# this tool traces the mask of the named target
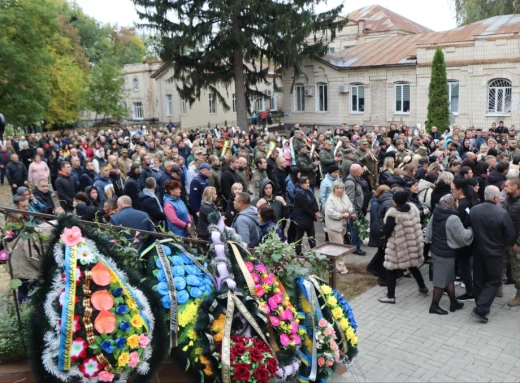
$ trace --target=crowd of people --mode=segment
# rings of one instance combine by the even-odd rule
[[[0,142],[0,182],[6,178],[11,188],[14,205],[30,212],[56,213],[73,212],[85,220],[98,221],[145,231],[164,229],[183,237],[209,238],[209,216],[218,215],[240,235],[247,246],[255,247],[271,234],[295,245],[296,255],[301,255],[304,237],[311,248],[316,247],[316,222],[324,220],[326,240],[339,244],[348,243],[356,247],[354,254],[364,257],[363,242],[368,233],[358,233],[356,222],[366,216],[370,217],[369,245],[378,249],[367,268],[389,292],[380,302],[395,303],[396,279],[409,275],[415,278],[421,292],[427,294],[428,290],[417,266],[429,261],[434,289],[430,313],[448,314],[439,304],[444,292],[449,296],[451,312],[461,309],[465,302],[476,301],[475,316],[485,322],[494,296],[502,294],[502,283],[513,283],[520,290],[520,236],[520,181],[519,177],[520,147],[514,126],[507,128],[500,122],[485,129],[450,127],[439,133],[434,126],[429,133],[419,125],[413,128],[392,123],[388,128],[375,126],[368,130],[356,125],[324,130],[315,125],[308,130],[297,123],[290,132],[259,130],[253,124],[247,133],[236,126],[190,131],[177,129],[171,124],[162,127],[128,126],[105,131],[72,131],[65,134],[31,134],[26,137],[8,137]],[[336,261],[336,272],[348,274],[344,258]],[[465,294],[455,296],[455,285],[465,287]],[[520,306],[520,292],[508,305]],[[55,205],[53,195],[60,201]]]

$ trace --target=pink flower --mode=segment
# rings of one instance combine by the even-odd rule
[[[268,299],[268,303],[271,309],[275,310],[276,308],[277,310],[278,304],[275,300],[274,297],[272,297]]]
[[[256,285],[257,284],[260,282],[260,278],[259,277],[256,273],[252,273],[251,275]]]
[[[250,262],[245,262],[245,264],[249,272],[252,273],[254,270],[254,265]]]
[[[263,276],[261,279],[262,283],[267,284],[269,284],[269,276]]]
[[[268,314],[272,311],[271,310],[269,306],[269,305],[264,303],[264,307],[263,305],[265,313]]]
[[[334,331],[332,327],[327,327],[324,331],[325,336],[332,336],[334,333]]]
[[[291,341],[292,339],[296,345],[300,345],[301,344],[301,340],[300,336],[293,334],[290,337]]]
[[[150,339],[146,336],[144,334],[140,334],[139,339],[138,337],[139,345],[142,348],[146,348],[150,341]]]
[[[256,268],[259,273],[267,274],[268,272],[267,268],[262,264],[259,265],[258,264]]]
[[[276,302],[277,303],[279,304],[283,303],[284,299],[283,300],[283,295],[280,293],[276,293],[273,297]]]
[[[286,315],[286,314],[285,310],[280,310],[279,318],[284,321],[288,319]]]
[[[71,227],[73,228],[65,228],[63,232],[60,237],[61,239],[65,244],[67,246],[71,247],[76,245],[83,241],[83,239],[81,231],[79,227],[75,226]]]
[[[107,371],[103,371],[99,373],[98,377],[99,381],[104,382],[112,382],[114,378],[114,375]]]
[[[135,236],[138,236],[142,233],[140,231],[136,231],[135,234]]]
[[[326,326],[328,323],[326,319],[322,318],[318,323],[318,326],[322,328]]]
[[[133,368],[135,368],[139,362],[140,361],[139,356],[139,355],[135,350],[134,352],[130,353],[130,359],[128,363],[129,366]]]
[[[287,319],[292,321],[293,319],[294,321],[294,316],[291,310],[289,309],[285,309],[287,310],[283,310],[285,311],[285,315]]]
[[[270,315],[269,319],[272,326],[276,327],[280,326],[280,321],[277,317],[271,316]]]
[[[9,259],[9,255],[10,255],[8,251],[4,249],[0,251],[0,261],[5,261]]]
[[[333,351],[337,351],[338,350],[338,346],[336,342],[335,341],[331,341],[330,343],[330,347]]]
[[[323,357],[319,357],[318,360],[318,364],[321,368],[322,367],[325,365],[325,359]]]
[[[291,322],[291,333],[293,334],[297,334],[297,333],[299,326],[297,322]]]
[[[327,366],[331,367],[332,366],[334,362],[330,360],[327,361]]]
[[[286,347],[289,346],[290,342],[290,338],[289,337],[287,334],[284,333],[280,335],[280,341],[282,345],[282,346]]]
[[[113,243],[116,244],[117,244],[117,240],[113,239],[109,241]]]
[[[6,239],[10,239],[14,238],[14,232],[12,231],[8,231],[4,232],[4,235]]]
[[[139,243],[141,241],[136,237],[135,237],[133,242],[135,243]]]
[[[334,359],[337,361],[339,361],[340,358],[340,354],[339,353],[335,353]]]
[[[262,297],[265,293],[265,291],[263,287],[264,286],[258,285],[256,287],[256,293],[257,297]]]

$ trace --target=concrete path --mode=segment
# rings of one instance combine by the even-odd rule
[[[431,292],[426,296],[420,293],[414,279],[401,279],[397,284],[395,305],[379,303],[377,299],[386,294],[386,288],[377,286],[351,301],[359,328],[359,354],[347,373],[334,377],[333,382],[520,382],[520,307],[510,308],[507,303],[515,294],[514,286],[504,286],[504,298],[496,298],[492,308],[487,325],[477,322],[469,315],[475,303],[467,303],[462,310],[443,316],[428,314],[432,287],[427,274],[428,266],[424,265],[421,270]],[[449,305],[448,297],[444,296],[440,303],[443,308],[448,309]],[[464,293],[461,288],[457,288],[456,295]]]

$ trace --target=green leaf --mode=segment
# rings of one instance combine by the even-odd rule
[[[33,237],[34,234],[32,233],[22,232],[20,236],[22,240],[27,240]]]
[[[95,350],[99,350],[100,348],[100,346],[98,344],[94,343],[92,344],[90,344],[89,347],[90,349]]]
[[[11,279],[9,283],[9,288],[14,289],[12,290],[16,289],[22,285],[22,281],[19,279]]]
[[[100,336],[95,336],[95,340],[98,345],[102,345],[100,344],[104,341],[103,340]]]

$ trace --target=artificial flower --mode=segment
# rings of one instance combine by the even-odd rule
[[[322,318],[321,318],[318,323],[318,326],[322,328],[326,326],[328,323],[326,319]]]
[[[144,347],[145,349],[150,342],[150,339],[144,334],[140,334],[138,338],[139,343],[139,347],[144,349]]]
[[[91,249],[86,246],[78,246],[77,251],[77,257],[79,262],[83,265],[94,263],[97,259],[95,254]]]
[[[171,304],[169,295],[166,295],[161,298],[161,302],[164,308],[166,309],[170,309]]]
[[[7,261],[9,259],[9,255],[10,255],[8,251],[4,249],[0,251],[0,261]]]
[[[124,367],[128,364],[130,360],[130,356],[128,352],[123,352],[119,357],[117,363],[119,367]]]
[[[172,269],[172,273],[174,277],[184,277],[185,274],[184,269],[182,266],[174,266]]]
[[[91,270],[92,274],[92,280],[99,286],[107,286],[110,284],[111,280],[111,275],[110,271],[102,262],[98,262]]]
[[[95,357],[93,357],[86,360],[81,364],[79,368],[85,377],[90,378],[97,376],[97,375],[104,366],[100,363],[99,363]]]
[[[338,302],[336,298],[334,296],[330,295],[327,299],[327,304],[330,306],[336,306]]]
[[[129,330],[131,326],[130,323],[124,321],[120,323],[119,328],[124,331],[128,331]]]
[[[129,311],[128,306],[124,305],[121,305],[116,308],[116,313],[120,315],[124,315],[125,314]]]
[[[185,304],[189,299],[189,295],[187,291],[183,290],[183,291],[178,292],[177,297],[177,303],[180,305]]]
[[[264,289],[261,285],[257,285],[256,288],[256,293],[257,297],[261,297],[265,294],[265,290]]]
[[[135,314],[131,319],[130,323],[134,328],[139,329],[144,325],[144,322],[142,318],[139,314]]]
[[[82,234],[80,228],[76,226],[71,227],[73,228],[65,228],[63,232],[60,236],[60,238],[65,244],[67,246],[71,247],[76,245],[84,240],[82,236]]]
[[[272,326],[276,327],[280,326],[280,320],[278,318],[274,316],[270,316],[269,319],[270,322]]]
[[[5,231],[4,233],[4,237],[7,239],[13,239],[14,237],[14,232],[12,231]]]
[[[101,343],[101,349],[105,352],[110,354],[113,353],[114,349],[112,342],[110,340],[106,340]]]
[[[260,273],[265,274],[269,273],[268,272],[267,268],[262,264],[260,264],[256,266],[256,270]]]
[[[288,335],[284,333],[283,332],[280,336],[280,341],[283,347],[288,347],[290,343],[290,339]]]
[[[101,334],[105,333],[108,334],[112,333],[115,329],[117,320],[115,315],[109,311],[102,310],[97,316],[94,322],[94,326],[97,332]]]
[[[71,348],[71,358],[73,361],[79,358],[85,358],[87,355],[86,351],[88,347],[88,343],[85,341],[80,336],[72,341]]]
[[[196,275],[196,271],[198,268],[192,265],[186,265],[184,268],[185,271],[187,275]]]
[[[166,278],[165,271],[163,269],[159,269],[157,272],[156,277],[160,283],[161,282],[166,283]]]
[[[134,349],[138,347],[139,343],[139,337],[135,334],[134,334],[127,338],[127,343],[129,347]]]
[[[265,368],[262,364],[255,369],[254,374],[255,378],[257,379],[259,383],[267,383],[270,378],[270,374],[266,367]]]
[[[189,293],[191,297],[196,299],[201,297],[202,295],[202,291],[197,287],[192,287],[189,291]]]
[[[100,290],[93,293],[91,298],[91,302],[94,308],[99,311],[106,310],[108,310],[107,311],[112,309],[114,304],[114,299],[112,295],[107,291],[109,290]]]
[[[174,266],[183,266],[184,264],[183,259],[179,256],[174,256],[170,258],[171,261]]]
[[[290,334],[290,338],[296,345],[300,345],[301,344],[301,340],[300,336],[293,334],[291,336]]]
[[[343,315],[343,310],[339,307],[337,307],[332,310],[332,314],[334,318],[334,319],[339,320]]]
[[[98,375],[98,380],[102,382],[112,382],[115,376],[115,375],[110,373],[110,372],[103,370],[105,371],[101,371]]]
[[[194,275],[188,275],[186,279],[187,284],[190,286],[199,286],[200,284],[200,280]]]
[[[328,295],[332,293],[332,290],[330,286],[326,285],[322,285],[321,288],[322,292],[326,295]]]
[[[270,373],[274,375],[278,370],[279,368],[277,359],[274,357],[272,357],[267,359],[267,368]]]
[[[184,278],[175,278],[174,281],[176,290],[178,291],[183,290],[186,288],[186,282]]]
[[[252,262],[245,262],[245,264],[249,272],[252,273],[254,270],[254,264],[253,266]]]
[[[325,336],[333,336],[331,335],[335,332],[334,331],[331,327],[327,327],[324,331]]]
[[[119,348],[124,348],[125,344],[127,343],[127,339],[123,337],[119,338],[118,337],[115,341],[115,345]]]
[[[249,382],[251,378],[251,371],[250,373],[251,368],[249,364],[245,363],[241,363],[239,362],[234,364],[233,377],[235,381],[240,381]]]
[[[157,292],[162,296],[169,294],[169,290],[168,285],[166,282],[159,282],[156,287],[157,288]],[[159,272],[162,272],[162,270],[159,270]]]
[[[318,360],[318,364],[321,368],[322,367],[325,365],[325,359],[323,357],[319,357]]]
[[[130,354],[130,359],[128,363],[129,366],[133,368],[135,368],[140,361],[139,354],[135,351]]]
[[[115,297],[120,297],[123,293],[123,289],[121,288],[117,288],[113,290],[112,291],[112,295]]]

